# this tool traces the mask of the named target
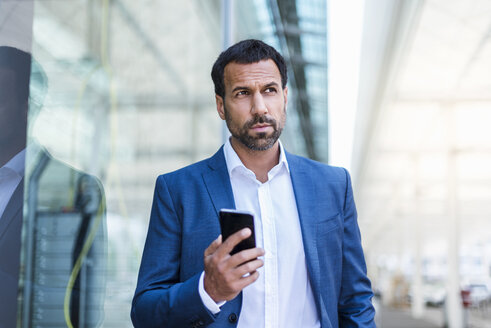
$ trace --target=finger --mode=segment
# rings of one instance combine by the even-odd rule
[[[249,275],[240,279],[238,287],[239,288],[242,290],[249,285],[256,281],[259,277],[259,273],[258,271],[254,271]]]
[[[253,248],[251,249],[247,249],[235,254],[229,259],[228,260],[228,264],[232,267],[237,267],[244,263],[257,258],[264,255],[265,251],[261,248]]]
[[[221,244],[222,235],[220,234],[217,239],[214,240],[205,251],[204,254],[205,258],[206,257],[212,254],[218,249]]]
[[[263,260],[259,259],[258,259],[245,263],[238,267],[234,270],[234,275],[239,278],[239,277],[243,277],[244,275],[248,273],[252,274],[258,269],[264,265],[264,264]]]
[[[235,246],[243,240],[247,238],[251,235],[251,230],[248,228],[244,228],[228,237],[217,250],[217,254],[220,256],[224,256],[228,254],[232,251]]]

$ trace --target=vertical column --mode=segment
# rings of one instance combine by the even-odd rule
[[[233,44],[234,34],[234,0],[222,0],[221,23],[222,21],[222,49],[225,50]],[[229,138],[230,134],[227,127],[225,122],[223,122],[222,127],[222,139],[224,143]]]
[[[411,308],[413,317],[417,318],[421,318],[423,316],[425,308],[423,289],[422,261],[421,246],[421,239],[418,235],[416,242],[414,261],[414,268],[412,282],[412,301]],[[420,234],[419,230],[416,234]],[[417,229],[421,229],[419,226]]]
[[[234,16],[233,18],[234,10],[234,0],[222,0],[222,13],[221,11],[222,19],[222,49],[224,50],[231,46],[233,42],[234,30]]]
[[[418,170],[419,160],[419,156],[415,155],[413,158],[413,166],[414,198],[413,216],[414,250],[414,263],[412,279],[412,299],[411,308],[413,317],[418,318],[423,317],[425,305],[424,303],[423,286],[422,257],[422,244],[424,241],[422,237],[422,221],[421,216],[422,214],[420,210],[421,189]]]
[[[195,162],[199,157],[198,153],[200,148],[200,135],[199,130],[200,124],[200,113],[198,101],[196,97],[199,87],[197,84],[199,79],[193,78],[187,80],[186,96],[185,105],[188,112],[189,112],[191,125],[189,153],[191,162]],[[195,51],[196,41],[200,38],[196,32],[199,30],[198,21],[192,17],[186,17],[186,27],[188,31],[187,35],[187,48],[188,50],[186,56],[187,61],[186,68],[186,74],[192,77],[195,73],[192,68],[193,68],[195,63],[199,62],[200,52]]]
[[[448,133],[448,168],[447,172],[448,194],[448,233],[447,238],[448,242],[447,277],[447,287],[446,310],[447,319],[449,328],[463,328],[463,311],[460,290],[460,286],[459,253],[460,243],[458,207],[457,184],[457,167],[456,162],[457,158],[457,154],[455,150],[455,132],[454,111],[452,106],[442,107],[442,111],[446,117]]]

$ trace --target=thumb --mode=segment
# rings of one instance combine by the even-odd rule
[[[214,253],[222,243],[222,235],[220,234],[208,247],[205,251],[204,254],[205,257],[210,255]]]

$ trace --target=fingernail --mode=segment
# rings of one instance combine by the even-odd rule
[[[250,234],[251,232],[252,231],[248,228],[244,228],[242,231],[242,235],[245,236]]]

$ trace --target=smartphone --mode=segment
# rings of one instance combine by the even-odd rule
[[[254,219],[253,215],[249,213],[244,211],[240,211],[229,209],[223,209],[219,211],[220,227],[221,225],[222,242],[226,240],[229,236],[242,229],[247,227],[252,231],[251,235],[246,239],[242,241],[234,247],[230,254],[233,255],[243,250],[257,247],[256,246],[254,227]]]

